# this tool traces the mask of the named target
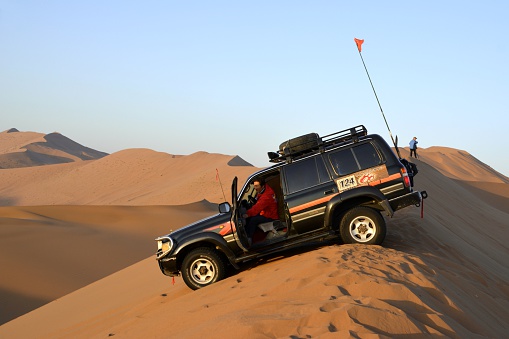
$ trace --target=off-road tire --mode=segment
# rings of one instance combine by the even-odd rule
[[[344,214],[340,222],[339,228],[341,239],[345,244],[349,244],[356,243],[360,244],[379,245],[382,243],[386,235],[386,224],[384,219],[377,210],[367,207],[360,206],[351,209]]]
[[[182,277],[187,286],[194,290],[200,289],[224,278],[226,274],[226,266],[221,256],[215,251],[209,248],[201,247],[193,250],[186,255],[183,261],[181,269]]]

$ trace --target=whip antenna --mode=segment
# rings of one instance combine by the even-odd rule
[[[227,201],[225,195],[224,191],[219,175],[218,169],[216,167],[216,181],[220,181],[219,182],[223,196],[225,202]]]
[[[361,47],[364,41],[365,40],[361,39],[354,38],[355,43],[356,43],[359,54],[364,67],[370,83],[381,112],[386,125],[393,143],[397,152],[399,158],[401,158],[397,144],[397,136],[396,138],[396,142],[393,137],[384,113],[379,100],[372,82],[368,71],[362,56],[361,50],[362,48]]]

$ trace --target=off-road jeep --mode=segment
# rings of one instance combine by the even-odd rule
[[[374,134],[368,135],[365,127],[361,125],[321,137],[315,133],[304,135],[282,143],[277,152],[269,152],[269,161],[275,164],[251,175],[238,193],[236,176],[231,186],[232,204],[225,202],[218,205],[219,214],[194,223],[156,239],[158,247],[156,257],[162,273],[168,276],[182,275],[184,281],[192,290],[204,287],[224,278],[229,267],[239,269],[242,262],[308,243],[339,238],[343,243],[382,244],[386,234],[386,224],[382,213],[391,218],[396,210],[409,206],[419,206],[427,193],[413,190],[411,167],[405,159],[399,159],[381,136]],[[250,244],[245,230],[246,220],[242,218],[241,206],[257,194],[252,186],[254,179],[262,179],[274,190],[278,204],[279,220],[260,225]]]

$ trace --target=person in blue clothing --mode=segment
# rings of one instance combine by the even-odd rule
[[[413,153],[416,160],[418,157],[416,152],[417,148],[417,137],[413,137],[409,144],[410,148],[410,156],[411,158]]]

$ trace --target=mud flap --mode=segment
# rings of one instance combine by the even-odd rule
[[[385,211],[387,215],[388,216],[392,218],[393,214],[394,216],[394,211],[390,205],[387,199],[380,201],[379,203],[381,206]]]

